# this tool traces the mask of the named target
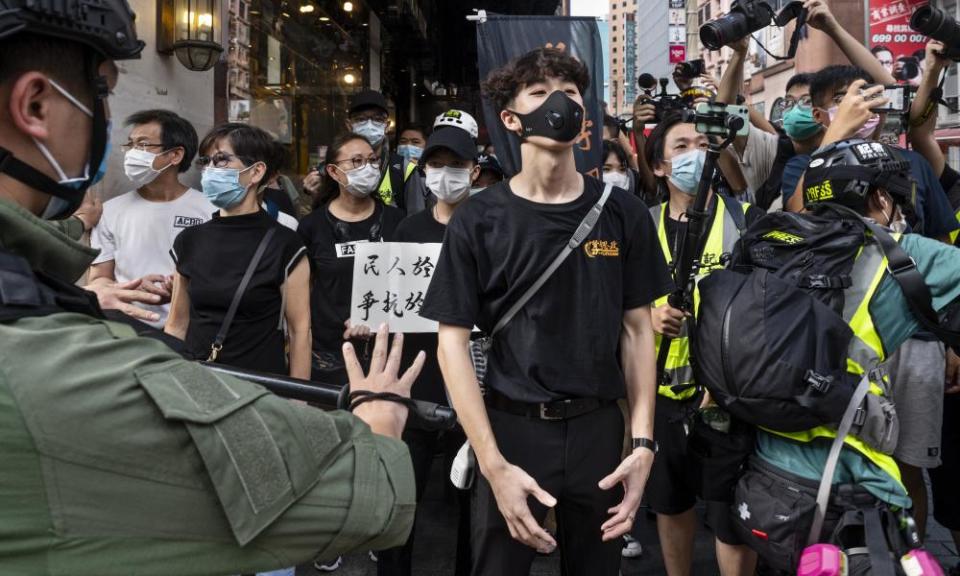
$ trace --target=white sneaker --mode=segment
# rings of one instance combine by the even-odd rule
[[[623,558],[635,558],[641,556],[643,552],[641,544],[629,534],[623,536],[624,546],[621,553]]]
[[[330,562],[324,564],[317,560],[314,561],[313,565],[316,570],[320,572],[332,572],[336,571],[341,567],[342,563],[342,557],[338,556],[334,561]]]

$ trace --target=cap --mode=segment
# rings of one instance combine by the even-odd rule
[[[494,155],[483,154],[479,156],[478,161],[481,171],[486,170],[490,170],[496,173],[501,179],[504,175],[503,169]]]
[[[364,90],[350,97],[348,113],[352,113],[361,109],[374,107],[388,112],[388,105],[385,97],[379,92],[371,90]]]
[[[473,139],[477,139],[479,135],[479,130],[478,125],[474,117],[468,113],[461,110],[451,109],[436,117],[433,127],[435,128],[450,126],[458,127],[468,132]]]
[[[848,139],[833,143],[813,154],[804,176],[804,205],[808,207],[825,202],[838,203],[857,210],[864,210],[869,193],[879,188],[887,191],[906,212],[912,213],[916,203],[916,181],[912,178],[910,162],[897,148],[878,142],[855,139]]]
[[[421,165],[436,150],[442,148],[447,148],[460,158],[466,160],[475,160],[477,157],[476,147],[472,139],[466,131],[462,130],[435,130],[430,136],[427,141],[425,149],[421,157]]]

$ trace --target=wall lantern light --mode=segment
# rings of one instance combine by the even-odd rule
[[[175,54],[178,60],[188,69],[194,71],[205,71],[211,69],[218,61],[223,48],[218,42],[220,8],[218,0],[158,0],[158,31],[157,51],[164,54]]]

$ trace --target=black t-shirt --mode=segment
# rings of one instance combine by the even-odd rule
[[[421,350],[426,353],[425,364],[412,390],[412,397],[445,405],[449,404],[444,389],[444,383],[437,359],[438,336],[434,333],[407,333],[405,337],[401,366],[405,367],[410,365]],[[441,243],[447,226],[440,223],[434,218],[432,209],[424,209],[406,218],[398,225],[392,241],[418,243]]]
[[[599,220],[586,241],[564,261],[558,270],[495,338],[489,357],[487,385],[512,399],[525,402],[542,402],[574,397],[621,398],[626,394],[617,352],[624,311],[647,305],[673,288],[648,210],[637,197],[618,189],[612,193]],[[583,194],[574,201],[561,204],[539,204],[514,195],[507,182],[498,183],[459,207],[448,226],[442,252],[420,314],[446,324],[479,328],[489,334],[502,314],[534,283],[562,249],[602,193],[602,183],[587,176]]]
[[[297,211],[290,197],[285,190],[276,188],[265,188],[263,197],[269,208],[273,210],[285,213],[297,219]],[[271,215],[276,217],[275,213]]]
[[[327,206],[318,207],[301,221],[298,231],[306,246],[311,259],[313,284],[311,292],[313,351],[329,352],[339,358],[343,340],[344,324],[350,315],[354,260],[350,243],[390,240],[397,225],[403,217],[400,210],[377,202],[373,214],[365,220],[357,222],[348,222],[340,220],[330,213]]]
[[[226,217],[215,216],[208,222],[186,229],[177,236],[171,251],[179,274],[189,280],[190,321],[185,340],[186,356],[197,359],[206,359],[243,276],[262,238],[269,228],[277,228],[241,300],[217,361],[229,365],[283,375],[288,372],[284,347],[285,341],[281,326],[282,288],[287,276],[305,254],[303,243],[295,232],[279,224],[262,209],[257,213]]]

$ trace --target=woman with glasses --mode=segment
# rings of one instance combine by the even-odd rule
[[[173,298],[165,331],[185,341],[186,352],[191,357],[269,373],[283,374],[306,379],[310,377],[310,335],[309,268],[303,244],[296,232],[280,224],[261,208],[263,188],[276,172],[274,141],[265,131],[245,124],[229,123],[215,128],[202,140],[196,165],[202,169],[202,193],[219,209],[212,220],[185,230],[176,238],[171,253],[176,263]]]
[[[347,380],[340,350],[345,339],[358,338],[365,341],[356,343],[361,354],[366,351],[365,339],[370,333],[369,327],[349,325],[354,260],[353,249],[357,243],[382,241],[391,237],[402,216],[401,210],[384,204],[375,193],[380,182],[380,159],[364,137],[350,133],[329,146],[323,167],[320,190],[315,198],[313,211],[301,221],[299,232],[307,248],[313,268],[312,304],[313,326],[313,379],[340,384]]]

